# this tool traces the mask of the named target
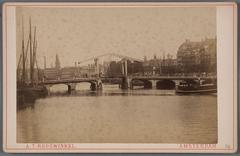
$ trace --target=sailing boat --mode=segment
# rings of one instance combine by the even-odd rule
[[[22,23],[22,50],[19,59],[17,69],[17,95],[18,99],[17,100],[18,104],[20,103],[24,103],[27,101],[26,100],[31,102],[31,101],[37,97],[41,96],[45,96],[47,93],[46,89],[41,83],[39,80],[40,79],[39,70],[36,57],[37,48],[36,31],[36,25],[34,28],[34,35],[32,38],[32,32],[31,17],[29,20],[29,33],[27,43],[25,46],[24,31],[24,27]],[[28,57],[29,59],[29,68],[28,65]],[[36,65],[37,71],[35,68]],[[22,22],[23,24],[23,19]]]

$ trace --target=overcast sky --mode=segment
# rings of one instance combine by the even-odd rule
[[[80,61],[88,58],[106,53],[116,53],[142,59],[145,54],[148,58],[152,58],[155,53],[158,57],[162,56],[164,52],[176,55],[178,47],[187,39],[194,41],[198,41],[206,37],[213,38],[216,36],[216,8],[202,8],[198,7],[190,8],[143,8],[145,7],[137,8],[46,8],[18,7],[16,11],[17,23],[17,46],[18,58],[21,51],[21,37],[22,17],[24,18],[25,32],[26,37],[29,29],[28,18],[31,16],[33,26],[37,25],[37,37],[38,45],[37,54],[40,67],[43,67],[43,57],[46,56],[48,66],[55,61],[55,55],[58,54],[62,66],[73,66],[75,61]]]

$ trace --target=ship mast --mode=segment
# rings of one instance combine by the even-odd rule
[[[36,34],[36,25],[34,28],[34,33],[33,46],[33,52],[32,50],[33,54],[33,63],[32,65],[33,67],[32,66],[33,70],[34,71],[35,62],[37,66],[36,54],[37,47]],[[37,67],[37,68],[38,68],[39,67]],[[39,73],[39,72],[38,71],[38,73]],[[38,81],[38,80],[37,79],[37,81]]]
[[[29,55],[30,61],[29,66],[30,84],[33,85],[34,83],[34,68],[36,61],[37,63],[36,56],[37,45],[36,36],[36,25],[34,28],[34,32],[33,41],[32,39],[31,16],[29,19],[29,27],[30,27],[27,44],[25,47],[24,27],[23,18],[22,19],[22,52],[19,59],[17,70],[19,70],[19,66],[21,61],[22,63],[22,73],[20,79],[21,77],[21,81],[24,85],[26,83],[27,77],[26,65],[29,63],[27,63],[28,57],[28,49],[29,51]]]
[[[25,66],[25,54],[24,39],[24,29],[23,16],[22,19],[22,83],[25,84],[26,75],[24,74],[26,73]]]
[[[34,69],[33,54],[33,47],[32,43],[33,45],[32,41],[32,37],[31,22],[31,16],[29,19],[30,33],[29,33],[30,47],[30,81],[31,85],[33,85],[34,73]]]

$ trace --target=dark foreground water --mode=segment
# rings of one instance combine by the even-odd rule
[[[76,143],[217,143],[217,96],[212,94],[208,95],[176,95],[174,90],[146,90],[140,89],[124,91],[113,85],[105,85],[102,93],[88,91],[89,85],[82,84],[78,86],[78,90],[70,95],[66,93],[67,87],[63,85],[56,86],[52,88],[52,94],[48,97],[36,100],[32,106],[17,111],[17,142],[22,143]]]

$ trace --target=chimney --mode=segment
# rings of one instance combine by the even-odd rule
[[[44,69],[46,69],[46,56],[44,56]]]

